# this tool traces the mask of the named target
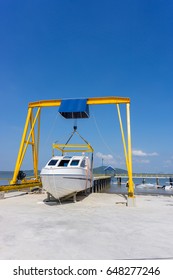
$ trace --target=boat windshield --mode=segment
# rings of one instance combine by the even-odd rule
[[[70,160],[61,160],[58,166],[61,166],[66,167],[68,164]]]
[[[48,166],[53,166],[57,164],[58,160],[53,159],[49,161],[51,162],[48,163]]]
[[[72,166],[78,166],[79,162],[79,160],[72,160],[70,164]]]

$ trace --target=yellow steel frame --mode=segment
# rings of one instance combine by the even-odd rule
[[[92,153],[94,151],[90,144],[59,144],[53,143],[52,148],[54,149],[52,150],[57,149],[59,150],[63,153],[61,154],[68,153],[73,152],[71,153],[78,152],[87,152]],[[53,154],[54,156],[54,151]],[[72,149],[73,148],[75,149]]]
[[[34,173],[34,181],[35,182],[39,182],[38,173],[38,164],[39,150],[40,130],[40,118],[41,108],[39,107],[36,112],[35,117],[34,114],[33,109],[29,107],[25,125],[19,150],[14,171],[13,177],[10,183],[11,184],[16,184],[17,180],[17,177],[21,166],[28,147],[30,144],[32,148],[33,165]],[[36,122],[37,124],[37,137],[36,134]],[[33,180],[29,180],[32,182]]]
[[[30,144],[32,147],[33,164],[34,174],[35,177],[34,182],[40,182],[38,175],[38,164],[40,132],[40,118],[41,108],[45,107],[60,106],[61,104],[61,99],[56,100],[46,100],[29,103],[28,108],[28,112],[19,150],[14,171],[13,177],[10,184],[16,184],[17,180],[17,176],[22,164],[27,149]],[[120,127],[124,149],[124,151],[128,173],[129,180],[128,181],[129,185],[128,192],[128,197],[134,197],[134,189],[132,175],[132,158],[131,139],[130,116],[130,99],[128,98],[118,97],[113,96],[109,97],[103,97],[87,98],[87,104],[90,105],[116,104],[117,108],[120,125]],[[122,122],[120,111],[119,104],[126,104],[127,129],[127,144],[126,144],[124,132]],[[34,114],[34,109],[37,109],[35,115]],[[37,134],[36,131],[36,125],[37,127]]]

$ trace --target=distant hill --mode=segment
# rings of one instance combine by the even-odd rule
[[[93,173],[96,174],[105,174],[105,170],[104,169],[108,166],[102,166],[94,168],[93,169]],[[118,168],[116,168],[112,167],[115,169],[115,173],[118,174],[127,174],[127,170],[122,169]]]

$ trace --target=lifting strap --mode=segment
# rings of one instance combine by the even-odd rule
[[[74,135],[76,133],[87,145],[91,145],[78,133],[77,128],[77,126],[75,125],[74,124],[73,129],[74,129],[66,143],[65,143],[63,148],[61,149],[64,150],[66,146]]]

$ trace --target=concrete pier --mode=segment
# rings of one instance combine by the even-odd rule
[[[121,177],[117,177],[117,184],[121,185]]]
[[[159,178],[156,178],[156,185],[159,185]]]
[[[110,184],[111,178],[110,176],[101,176],[99,177],[94,177],[93,181],[92,192],[100,192],[104,189]]]

